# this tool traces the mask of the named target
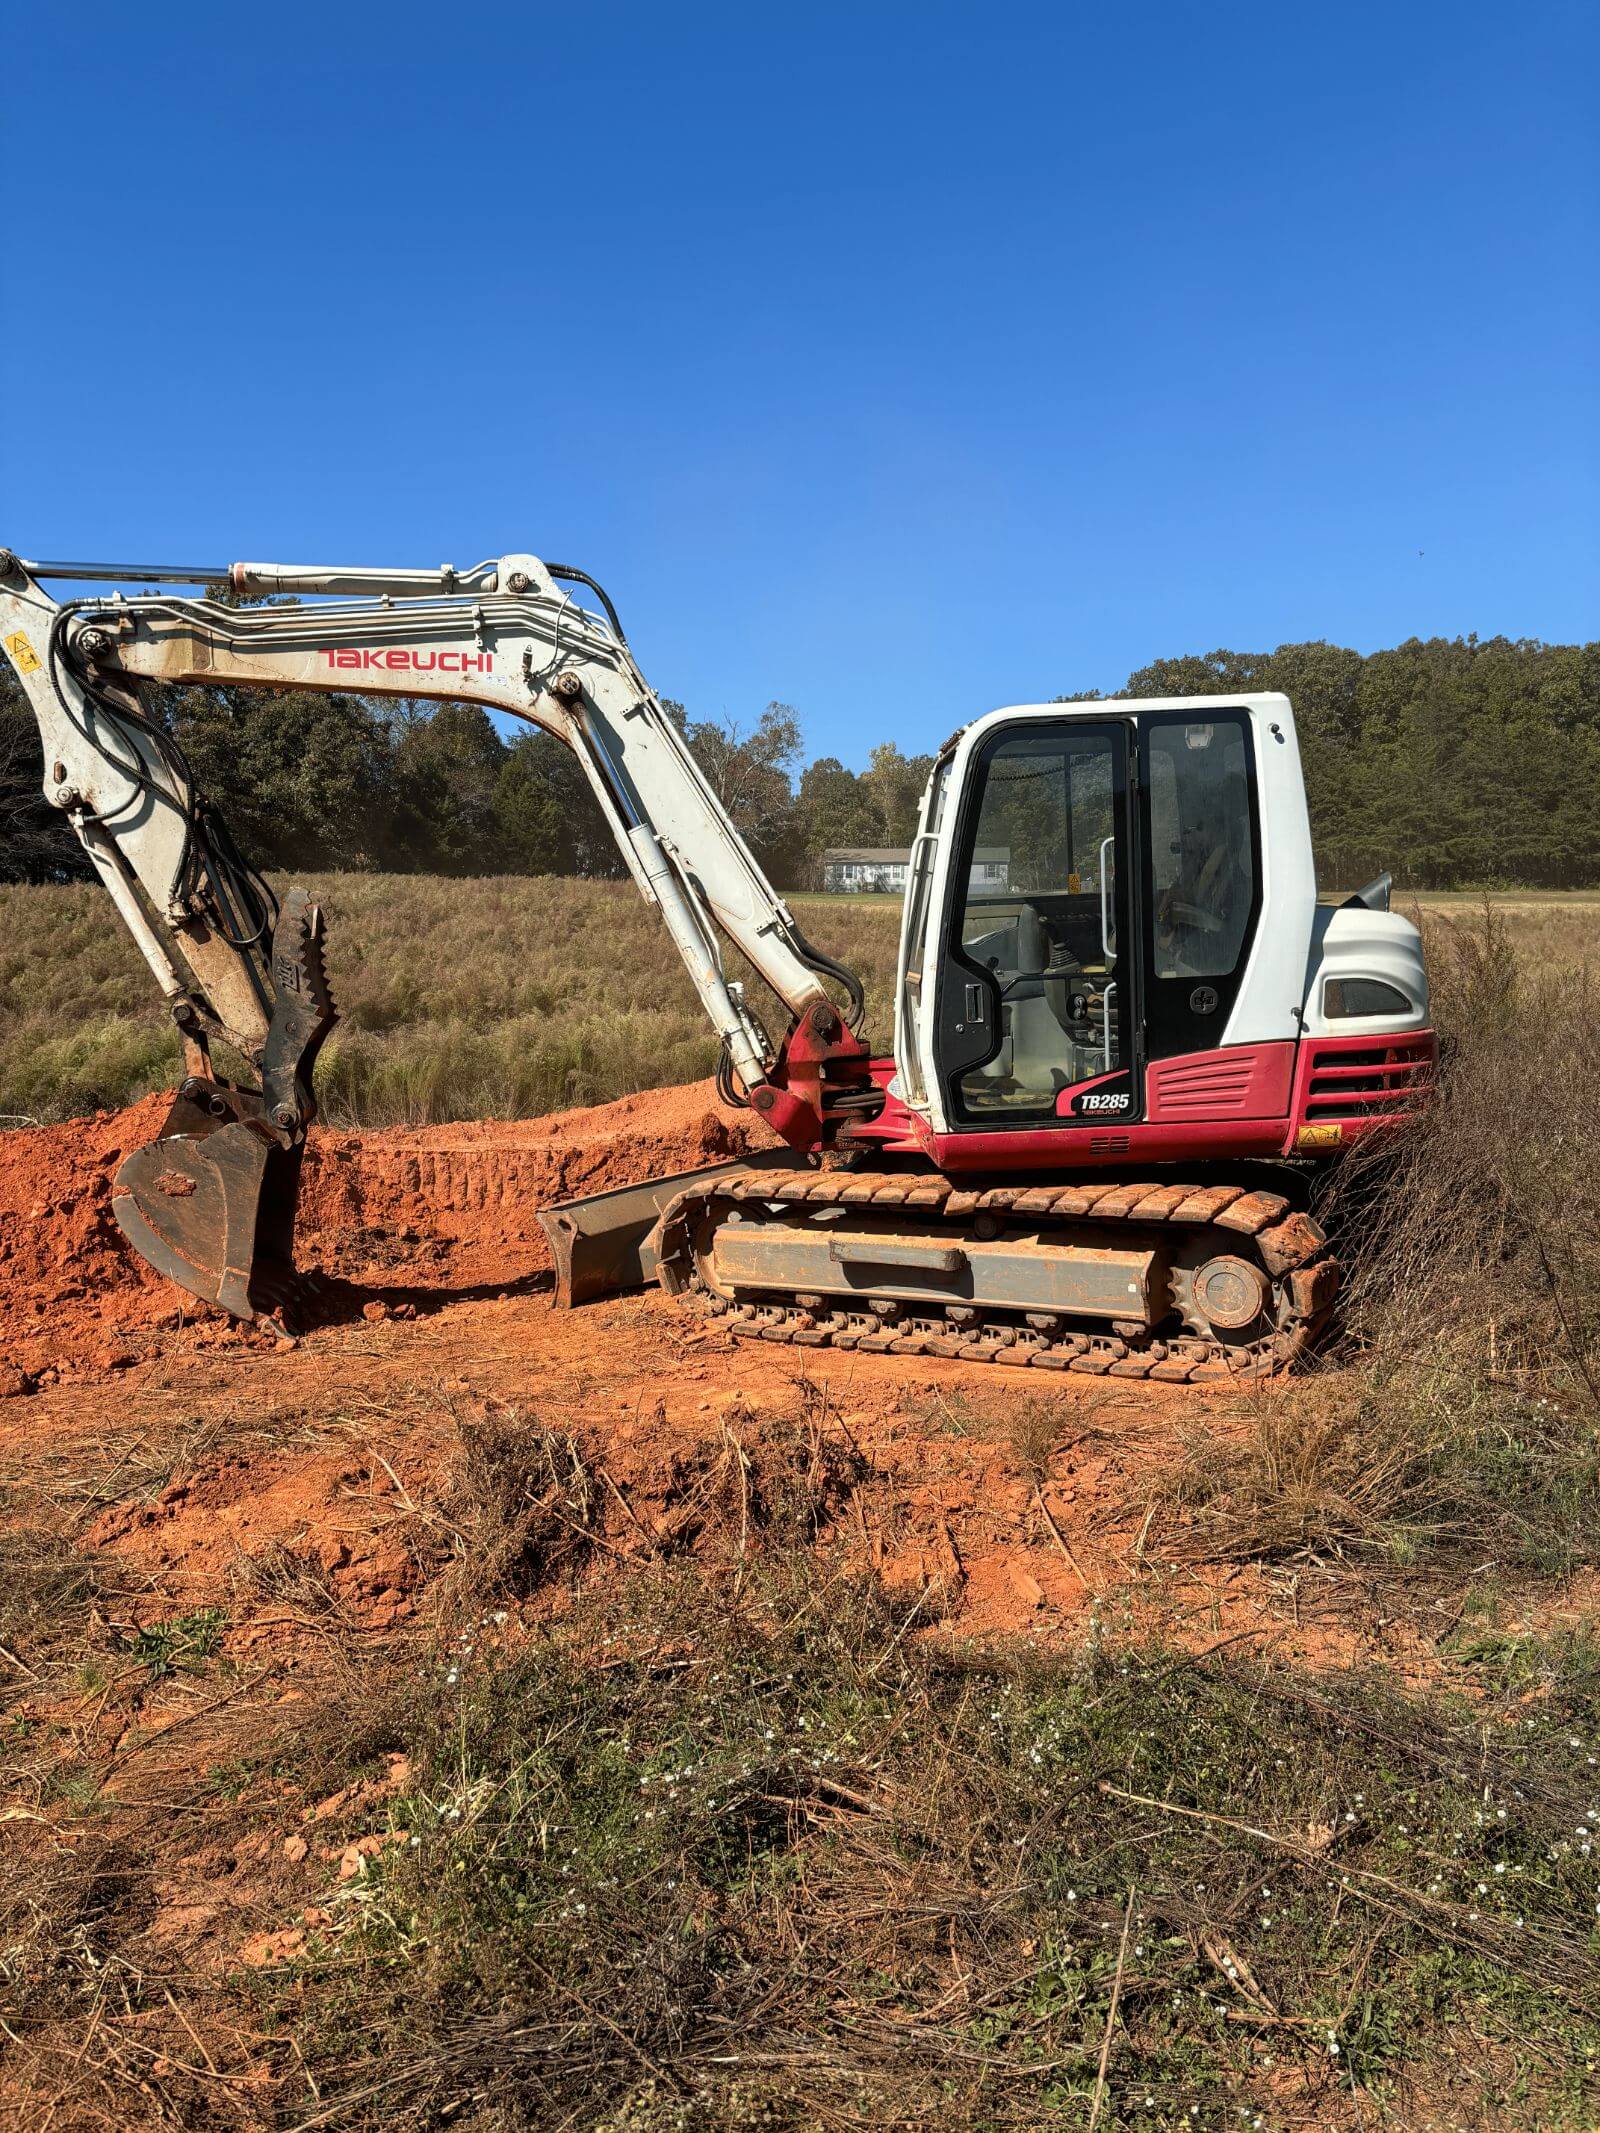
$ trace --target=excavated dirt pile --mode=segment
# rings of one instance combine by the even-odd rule
[[[654,1091],[533,1121],[347,1132],[313,1130],[303,1174],[299,1262],[353,1280],[415,1292],[416,1303],[525,1283],[550,1265],[536,1210],[546,1204],[738,1154],[764,1131],[751,1120],[719,1108],[710,1082]],[[124,1241],[111,1213],[112,1179],[125,1156],[158,1134],[170,1099],[155,1095],[128,1109],[34,1130],[0,1133],[0,1392],[85,1371],[112,1369],[139,1358],[140,1336],[198,1318],[221,1340],[240,1338],[222,1317],[186,1299],[149,1270]]]

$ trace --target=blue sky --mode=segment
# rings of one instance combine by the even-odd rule
[[[985,707],[1118,681],[1153,655],[1321,636],[1369,649],[1417,633],[1593,637],[1600,569],[1600,11],[1589,5],[809,5],[369,6],[138,9],[78,0],[8,14],[4,158],[14,218],[0,346],[7,424],[0,537],[29,555],[437,564],[527,547],[592,571],[613,592],[647,675],[698,714],[751,719],[771,697],[798,707],[810,750],[859,763],[877,738],[928,747]]]

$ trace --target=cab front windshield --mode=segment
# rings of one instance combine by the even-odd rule
[[[993,749],[984,762],[978,819],[964,890],[959,934],[963,959],[988,973],[998,997],[999,1048],[992,1058],[959,1077],[960,1102],[968,1113],[1051,1111],[1060,1091],[1124,1065],[1118,986],[1118,862],[1120,805],[1116,735],[1104,726],[1063,727],[1017,734]]]

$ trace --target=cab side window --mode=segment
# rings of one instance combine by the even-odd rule
[[[1240,964],[1255,902],[1255,856],[1246,737],[1239,723],[1192,721],[1153,726],[1148,741],[1153,953],[1155,979],[1229,978]]]

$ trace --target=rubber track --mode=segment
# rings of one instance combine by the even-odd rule
[[[1290,1298],[1287,1319],[1272,1333],[1248,1344],[1229,1344],[1190,1332],[1142,1338],[1095,1332],[1053,1333],[1013,1321],[981,1323],[982,1310],[972,1308],[970,1326],[922,1304],[890,1319],[862,1306],[812,1310],[785,1304],[731,1302],[710,1289],[696,1268],[686,1298],[738,1338],[886,1353],[950,1357],[975,1362],[1170,1382],[1215,1382],[1279,1371],[1305,1348],[1326,1316],[1338,1280],[1321,1228],[1279,1194],[1240,1187],[1142,1183],[1003,1186],[969,1190],[944,1177],[846,1171],[762,1171],[683,1198],[669,1213],[662,1227],[721,1201],[904,1209],[959,1220],[983,1212],[1092,1222],[1212,1228],[1252,1239],[1277,1290]]]

